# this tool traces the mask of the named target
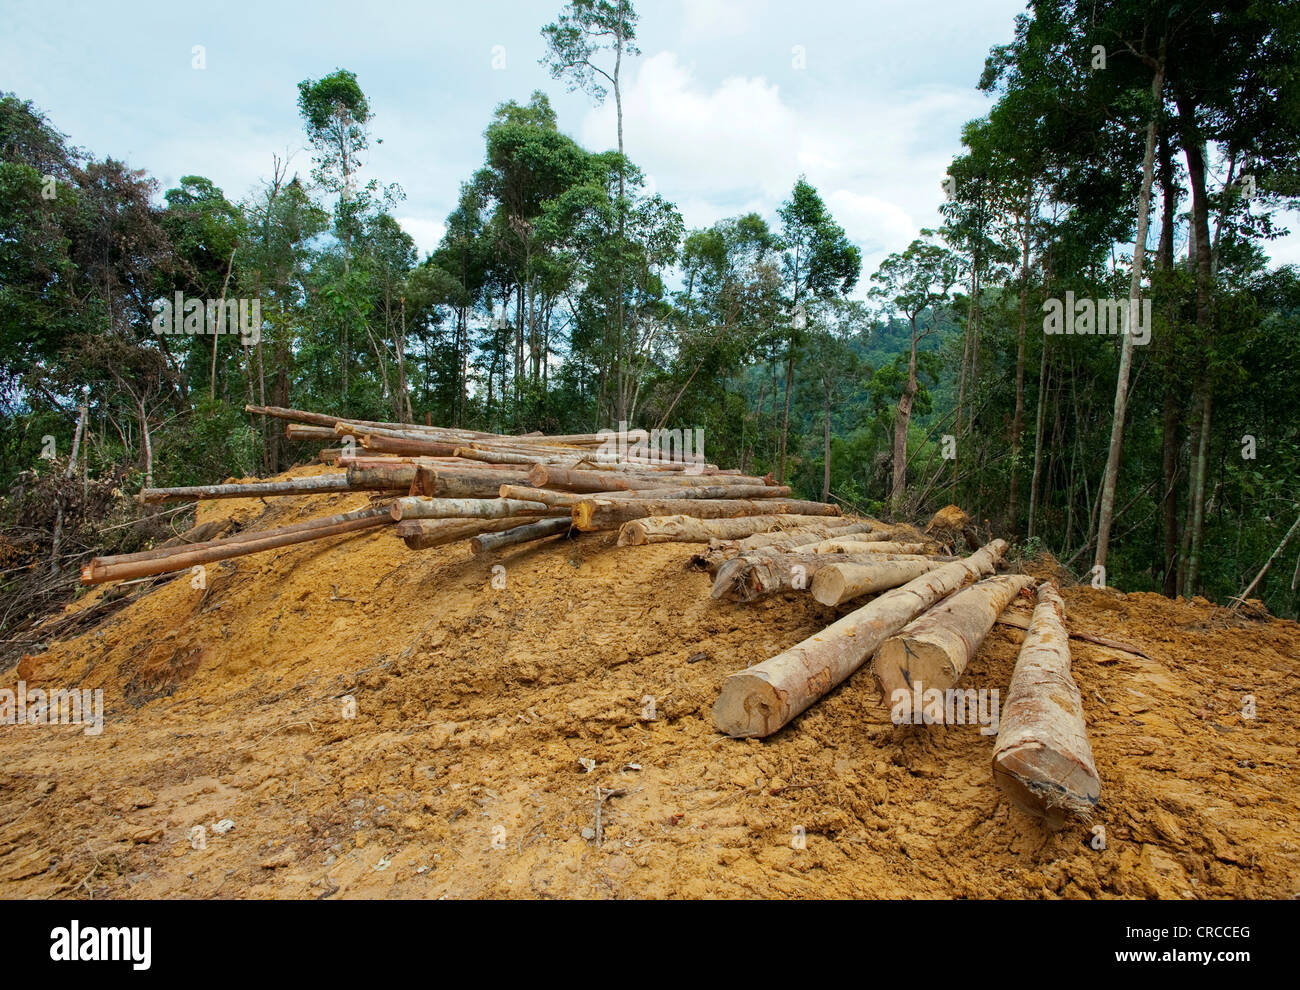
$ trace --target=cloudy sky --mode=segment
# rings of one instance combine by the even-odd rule
[[[537,63],[544,50],[538,29],[557,15],[562,0],[266,3],[179,4],[174,2],[89,3],[5,0],[6,27],[0,39],[0,88],[34,101],[76,145],[147,170],[167,188],[185,174],[206,174],[234,200],[246,196],[271,169],[272,155],[287,155],[305,179],[311,165],[296,107],[297,83],[343,67],[355,72],[376,113],[366,176],[400,184],[408,196],[395,212],[423,252],[435,247],[462,181],[482,162],[483,131],[497,103],[542,89],[552,97],[562,129],[593,151],[617,146],[613,98],[600,108],[555,80]],[[937,224],[943,172],[958,148],[961,124],[986,112],[989,100],[974,88],[990,46],[1010,41],[1020,0],[638,0],[640,56],[625,64],[625,140],[627,152],[693,227],[753,209],[769,217],[804,172],[864,254],[864,281],[884,254],[904,248],[921,227]],[[1300,237],[1273,246],[1277,260],[1300,261]],[[195,46],[202,46],[204,69],[193,68]]]

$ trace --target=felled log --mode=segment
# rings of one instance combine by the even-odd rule
[[[1099,802],[1100,781],[1087,735],[1079,689],[1071,674],[1071,657],[1065,623],[1065,605],[1053,585],[1045,582],[1037,588],[1037,604],[1020,651],[1002,713],[993,758],[994,781],[1021,810],[1047,819],[1049,825],[1060,827],[1070,813],[1086,816]]]
[[[899,559],[887,554],[858,554],[857,562],[847,561],[841,562],[833,554],[812,554],[808,556],[827,560],[826,565],[817,569],[810,588],[813,598],[821,604],[833,606],[870,594],[897,587],[943,565],[940,561],[925,558]],[[880,561],[870,561],[871,556],[880,556]]]
[[[685,486],[707,486],[716,483],[711,476],[669,472],[661,472],[655,475],[626,472],[607,472],[562,468],[550,465],[537,464],[531,469],[528,476],[530,485],[539,488],[550,488],[583,493],[593,493],[614,490],[627,490]],[[729,483],[751,485],[766,485],[766,479],[742,476],[729,476]]]
[[[359,426],[415,432],[427,435],[456,436],[463,442],[479,439],[493,439],[498,435],[469,430],[455,430],[416,424],[403,424],[387,422],[359,420],[288,408],[247,404],[244,408],[247,413],[264,415],[276,418],[334,429],[340,421]]]
[[[888,700],[901,690],[911,694],[933,689],[944,691],[957,683],[1003,609],[1023,590],[1033,583],[1028,575],[1005,575],[990,578],[963,589],[918,618],[882,644],[875,660],[875,671]]]
[[[82,583],[94,584],[112,580],[124,580],[188,569],[194,566],[300,543],[349,533],[390,523],[387,506],[372,506],[364,509],[261,532],[240,534],[223,539],[171,549],[151,551],[93,559],[80,570]]]
[[[655,499],[778,499],[790,496],[793,490],[788,486],[721,484],[694,486],[679,486],[675,488],[635,489],[622,492],[609,492],[597,494],[597,498],[638,500]]]
[[[614,529],[631,520],[657,516],[688,515],[701,519],[715,519],[774,514],[792,514],[810,516],[839,516],[838,506],[815,502],[786,499],[759,500],[727,499],[690,500],[686,499],[606,500],[586,499],[571,508],[574,527],[583,531]]]
[[[696,569],[707,569],[712,574],[720,563],[741,553],[757,549],[790,550],[812,545],[834,533],[855,534],[865,534],[874,527],[870,522],[855,523],[848,519],[840,517],[827,517],[821,524],[790,530],[758,533],[740,540],[711,540],[709,547],[691,558],[689,565]]]
[[[706,543],[712,540],[738,540],[755,534],[804,528],[812,524],[830,523],[838,519],[848,525],[850,521],[841,517],[823,517],[787,514],[770,515],[766,514],[723,519],[702,519],[688,515],[651,517],[626,523],[619,529],[618,546],[632,546],[664,542],[683,542]]]
[[[805,591],[815,587],[818,576],[828,567],[844,567],[846,560],[870,572],[876,584],[875,591],[896,587],[940,565],[926,558],[885,555],[865,555],[849,558],[824,554],[795,554],[761,549],[743,554],[723,562],[717,567],[711,595],[714,599],[749,602],[766,595],[788,591]]]
[[[571,521],[567,518],[541,520],[498,533],[484,534],[474,537],[470,542],[472,551],[477,554],[536,540],[566,532],[571,528]]]
[[[469,539],[480,534],[506,531],[538,520],[528,517],[512,517],[498,520],[483,519],[467,520],[460,519],[421,520],[405,520],[396,524],[395,529],[398,536],[404,539],[408,548],[414,550],[423,550]]]
[[[286,423],[285,430],[285,435],[288,440],[300,441],[311,440],[332,440],[336,435],[332,428],[320,426],[313,426],[294,423]]]
[[[885,540],[861,540],[833,537],[831,539],[812,545],[793,548],[798,552],[804,552],[822,554],[855,553],[921,554],[926,553],[926,545],[918,543],[907,543]]]
[[[282,495],[295,495],[355,491],[346,474],[336,474],[268,482],[243,483],[167,488],[144,488],[136,497],[136,501],[142,504],[155,504],[177,501],[195,501],[209,499],[251,498]]]
[[[524,478],[524,472],[506,470],[485,465],[482,470],[462,468],[435,468],[433,494],[438,497],[451,498],[495,498],[503,482]],[[375,466],[352,465],[347,468],[347,475],[350,485],[355,489],[382,490],[406,490],[416,479],[417,469],[426,465],[398,463],[393,465]]]
[[[495,519],[525,516],[554,514],[558,511],[543,503],[500,498],[437,498],[409,497],[396,500],[391,507],[391,516],[396,521],[407,519],[489,518]]]
[[[400,439],[372,433],[364,433],[358,438],[362,448],[369,451],[402,455],[456,456],[460,448],[456,444],[433,440],[411,439]]]
[[[980,575],[991,573],[1006,548],[1005,541],[995,540],[966,559],[944,565],[880,596],[795,646],[759,664],[728,676],[711,714],[718,729],[734,737],[763,737],[777,731],[857,670],[887,638],[905,626],[914,616]]]

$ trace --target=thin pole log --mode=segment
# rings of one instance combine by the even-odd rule
[[[1064,601],[1048,582],[1037,588],[1037,603],[1013,673],[993,755],[993,780],[1021,810],[1046,819],[1050,826],[1061,827],[1070,813],[1088,816],[1100,799],[1100,781],[1087,734],[1080,693],[1071,673],[1071,656],[1066,631]]]
[[[291,479],[283,481],[168,488],[145,488],[135,497],[139,504],[158,504],[167,502],[218,499],[249,498],[282,495],[295,495],[343,492],[367,489],[355,489],[350,485],[346,474]]]
[[[935,602],[982,575],[990,573],[1006,549],[1006,542],[996,539],[966,559],[944,565],[878,597],[809,638],[759,664],[728,676],[711,714],[718,729],[734,737],[764,737],[780,729],[856,671],[883,642]]]
[[[125,580],[181,570],[187,570],[195,566],[299,543],[322,539],[388,524],[387,507],[376,507],[255,534],[245,534],[204,544],[194,544],[164,552],[154,551],[94,559],[82,568],[81,581],[87,584],[95,584],[113,580]]]
[[[943,691],[956,685],[1002,611],[1024,590],[1033,584],[1029,575],[1008,575],[987,579],[960,591],[909,624],[880,647],[875,663],[875,671],[887,699],[894,699],[898,691],[910,696],[932,689]]]
[[[1234,608],[1243,603],[1263,578],[1274,561],[1280,556],[1291,539],[1300,528],[1300,516],[1287,532],[1280,543],[1255,577],[1241,594],[1234,599]]]
[[[425,550],[469,539],[480,534],[506,531],[538,520],[528,517],[514,517],[498,520],[471,520],[453,519],[431,520],[406,520],[396,524],[396,534],[405,540],[407,547],[412,550]]]
[[[566,519],[547,519],[514,528],[500,533],[486,534],[474,537],[470,542],[472,551],[478,554],[544,538],[549,536],[567,532],[571,527],[570,520]]]
[[[536,488],[552,488],[577,492],[590,493],[614,490],[650,489],[659,487],[696,486],[707,486],[713,483],[710,476],[663,472],[656,476],[568,469],[539,464],[534,466],[529,473],[529,483]],[[766,479],[740,476],[729,476],[730,483],[750,485],[767,485]]]

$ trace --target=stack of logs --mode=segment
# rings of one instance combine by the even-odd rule
[[[780,729],[871,659],[887,700],[901,692],[954,688],[1004,608],[1032,585],[1025,575],[992,576],[1007,544],[996,539],[964,559],[943,555],[942,548],[909,530],[844,518],[834,505],[791,499],[791,489],[687,456],[665,461],[643,447],[644,433],[504,436],[458,429],[353,420],[289,408],[247,406],[247,412],[288,420],[288,438],[341,444],[321,451],[321,461],[338,465],[339,473],[282,481],[143,490],[141,503],[364,492],[373,498],[368,507],[283,527],[90,561],[81,571],[85,583],[145,577],[304,542],[390,525],[413,551],[467,540],[476,554],[567,533],[618,530],[619,546],[664,542],[708,543],[692,560],[714,576],[713,597],[745,602],[773,592],[806,591],[824,605],[837,606],[874,594],[871,600],[798,645],[726,679],[712,714],[718,729],[735,737],[764,737]],[[1098,801],[1099,781],[1086,734],[1079,693],[1072,678],[1063,604],[1052,585],[1043,583],[1014,675],[994,754],[994,778],[1019,805],[1058,823],[1068,811],[1086,814]]]
[[[937,556],[921,544],[889,542],[891,533],[866,523],[866,530],[826,541],[791,545],[787,537],[715,544],[693,560],[715,573],[714,597],[747,600],[769,592],[806,589],[822,604],[836,605],[879,592],[871,601],[782,653],[726,678],[712,713],[717,729],[737,738],[766,737],[783,727],[872,659],[885,705],[954,689],[1004,609],[1034,583],[1026,575],[993,575],[1007,544],[997,539],[964,559]],[[1100,783],[1087,736],[1079,691],[1073,680],[1063,601],[1050,582],[1036,588],[1037,603],[1014,671],[993,754],[994,780],[1018,806],[1059,827],[1071,812],[1086,817],[1099,801]]]
[[[466,540],[478,554],[563,533],[619,530],[619,545],[742,538],[753,534],[796,529],[819,540],[852,527],[834,505],[793,499],[790,488],[705,462],[701,456],[675,450],[665,457],[646,445],[645,431],[554,436],[510,436],[422,425],[371,422],[277,407],[247,406],[247,412],[286,420],[288,438],[329,443],[320,460],[337,465],[339,473],[280,481],[143,490],[137,498],[142,503],[365,492],[371,495],[370,507],[273,529],[90,561],[82,570],[83,583],[141,578],[298,543],[389,525],[415,551]]]

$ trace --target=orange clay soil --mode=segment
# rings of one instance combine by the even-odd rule
[[[413,554],[387,529],[210,565],[205,590],[192,589],[188,573],[166,583],[91,630],[0,675],[0,686],[103,688],[106,724],[98,737],[75,726],[0,726],[0,897],[1294,897],[1300,890],[1299,625],[1237,616],[1206,602],[1079,588],[1063,589],[1073,627],[1137,645],[1150,660],[1074,641],[1074,668],[1104,789],[1095,819],[1052,834],[1008,804],[991,781],[992,739],[970,726],[894,727],[866,669],[770,740],[738,742],[715,733],[709,713],[725,675],[777,653],[846,613],[794,593],[745,605],[710,600],[708,576],[684,570],[690,544],[615,548],[612,533],[554,540],[474,558],[465,543]],[[365,495],[203,503],[199,521],[232,514],[260,529],[363,506]],[[1023,632],[997,625],[961,685],[1006,690]],[[594,843],[598,788],[623,791],[602,802],[603,845]],[[492,565],[504,565],[505,589],[493,589]],[[206,848],[191,848],[193,827],[203,825]],[[1094,826],[1104,826],[1105,849],[1092,848]],[[1255,718],[1242,716],[1245,695],[1255,697]]]

